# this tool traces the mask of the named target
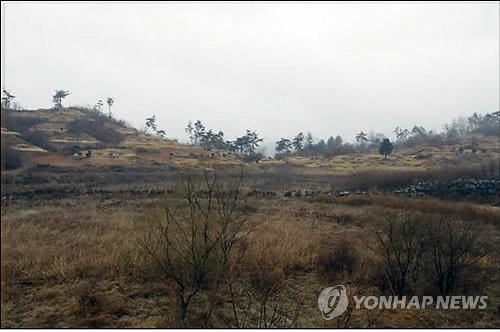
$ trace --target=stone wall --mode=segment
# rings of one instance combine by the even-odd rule
[[[405,195],[417,197],[424,196],[455,196],[468,197],[473,195],[488,196],[500,195],[500,179],[458,179],[451,182],[424,182],[409,186],[407,186],[391,191],[391,193],[399,195]]]
[[[405,186],[395,189],[384,192],[396,195],[404,195],[414,197],[430,196],[443,197],[450,197],[465,198],[473,196],[482,196],[487,197],[500,195],[500,179],[471,179],[462,178],[449,182],[438,182],[440,181],[418,183],[414,185]],[[319,194],[325,194],[335,197],[339,197],[353,195],[368,195],[370,192],[360,191],[351,192],[347,191],[327,191],[323,192],[319,191],[297,190],[293,190],[282,193],[285,198],[302,197],[313,197]],[[269,196],[269,192],[262,192],[254,191],[252,196]]]

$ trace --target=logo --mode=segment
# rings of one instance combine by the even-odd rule
[[[324,319],[326,320],[330,320],[344,313],[348,305],[348,300],[345,287],[342,285],[338,285],[333,287],[329,287],[323,290],[320,294],[318,298],[318,305]]]
[[[368,310],[379,309],[411,309],[424,310],[430,307],[443,310],[452,309],[486,309],[487,305],[488,296],[424,296],[420,298],[416,296],[409,297],[405,296],[360,296],[354,295],[352,299],[356,305],[352,308],[359,309],[363,308]],[[330,320],[341,315],[346,311],[349,301],[347,296],[346,289],[343,285],[335,285],[337,286],[325,288],[320,294],[318,298],[318,306],[325,320]]]

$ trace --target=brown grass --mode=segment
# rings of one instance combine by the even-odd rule
[[[154,278],[150,265],[134,244],[141,225],[138,221],[158,205],[153,201],[94,201],[87,198],[78,200],[64,199],[29,209],[24,205],[12,205],[2,211],[2,327],[180,327],[179,322],[171,317],[175,301],[173,293],[166,284]],[[264,199],[251,199],[245,203],[254,207],[253,230],[239,245],[234,268],[239,282],[255,292],[264,290],[271,285],[280,291],[277,298],[292,299],[289,294],[296,292],[301,300],[301,311],[297,325],[301,327],[331,326],[322,320],[316,304],[319,292],[333,283],[356,285],[372,295],[379,292],[374,281],[376,260],[366,246],[367,233],[373,226],[370,218],[379,206],[410,211],[423,211],[474,218],[494,224],[499,214],[473,204],[442,202],[437,200],[377,197],[349,197],[336,199],[323,197],[311,202],[296,200]],[[188,319],[188,326],[223,327],[234,326],[226,289],[216,296],[213,289],[205,289],[193,304],[193,313]],[[434,326],[478,326],[478,320],[456,312],[441,313],[419,312],[419,318],[395,312],[382,315],[373,326],[381,327],[427,326],[419,320],[435,319]],[[480,326],[495,326],[494,311],[483,312]],[[366,326],[368,319],[363,312],[359,312],[349,326],[359,327]],[[483,261],[494,270],[498,271],[498,256],[490,255]],[[240,298],[242,305],[251,298],[242,286]],[[214,304],[214,311],[208,319],[205,315],[208,302]],[[490,225],[483,225],[493,234],[498,238],[498,230]],[[494,303],[496,288],[491,284],[489,293]],[[258,312],[252,311],[250,315],[257,320]],[[291,300],[284,300],[287,305],[295,305]]]
[[[413,198],[388,196],[384,195],[366,196],[357,196],[335,197],[325,195],[321,195],[313,199],[314,202],[329,203],[356,207],[369,206],[380,206],[395,209],[402,209],[406,211],[418,211],[430,213],[445,214],[453,215],[459,218],[463,218],[476,220],[492,224],[498,227],[500,226],[500,209],[495,207],[478,205],[470,202],[461,202],[445,201],[434,198]]]
[[[353,243],[339,236],[330,236],[323,239],[319,253],[316,259],[316,263],[319,273],[329,280],[341,280],[350,277],[357,267],[358,259],[358,253]]]

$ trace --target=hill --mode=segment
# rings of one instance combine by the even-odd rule
[[[5,112],[2,117],[2,143],[20,153],[28,165],[37,164],[47,164],[53,166],[61,166],[76,167],[84,165],[100,166],[107,165],[122,165],[163,164],[177,166],[194,165],[207,158],[222,162],[238,163],[237,158],[231,153],[224,153],[220,151],[208,151],[198,146],[185,145],[141,132],[127,125],[123,122],[90,110],[75,108],[67,108],[56,111],[52,110],[40,110],[16,112]]]
[[[286,162],[290,164],[310,168],[312,172],[326,172],[338,175],[346,175],[360,172],[373,170],[398,171],[422,171],[434,169],[453,168],[480,167],[484,163],[493,159],[497,159],[500,152],[498,137],[491,136],[465,136],[456,140],[453,144],[437,145],[423,144],[410,147],[395,147],[389,158],[387,159],[380,155],[377,148],[372,148],[362,153],[353,153],[336,156],[329,158],[301,157],[296,157],[286,158]],[[473,137],[479,142],[479,148],[476,153],[469,149],[460,152],[458,147],[469,145]]]
[[[183,144],[141,132],[129,126],[124,122],[87,109],[77,108],[67,108],[56,111],[43,109],[30,111],[4,112],[2,119],[2,144],[11,148],[20,154],[26,165],[44,164],[54,166],[77,167],[84,165],[98,166],[121,165],[127,166],[144,165],[165,165],[179,167],[196,165],[209,159],[211,163],[234,165],[243,163],[236,153],[214,149],[209,151],[199,146]],[[449,144],[423,144],[410,147],[396,147],[389,159],[384,159],[374,147],[365,151],[336,156],[330,158],[290,156],[277,159],[269,157],[261,160],[260,166],[265,168],[277,165],[288,165],[302,168],[307,175],[348,175],[371,170],[398,171],[420,171],[444,168],[480,167],[486,162],[497,159],[500,152],[500,144],[496,136],[466,136],[458,138]],[[460,151],[460,145],[467,147],[474,138],[478,143],[478,150],[474,153],[470,150]]]

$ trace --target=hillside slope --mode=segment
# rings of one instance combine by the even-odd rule
[[[181,144],[173,141],[165,140],[155,135],[148,135],[128,126],[124,123],[95,112],[73,108],[68,108],[57,111],[49,110],[43,110],[3,113],[2,118],[2,143],[21,153],[22,157],[29,163],[48,164],[55,166],[108,165],[126,165],[146,163],[166,164],[177,166],[198,164],[201,160],[208,158],[220,162],[239,163],[236,157],[230,153],[224,153],[220,151],[207,151],[200,147]]]
[[[176,167],[195,165],[207,160],[213,163],[233,165],[243,163],[235,153],[219,150],[208,151],[199,146],[188,145],[166,140],[154,135],[148,135],[128,126],[123,122],[90,110],[78,108],[66,108],[57,111],[51,110],[39,110],[15,112],[2,112],[2,144],[7,146],[20,153],[26,166],[40,164],[55,166],[78,167],[84,165],[98,166],[115,165],[168,165]],[[288,165],[302,168],[307,175],[348,175],[363,171],[377,170],[394,171],[421,171],[438,168],[479,167],[483,164],[497,160],[500,153],[500,145],[498,136],[475,136],[479,144],[476,154],[467,149],[460,153],[459,145],[468,146],[473,137],[458,137],[454,144],[434,145],[419,145],[411,147],[395,147],[391,156],[386,159],[378,153],[376,147],[364,152],[341,155],[330,158],[289,156],[279,160],[272,158],[263,159],[258,165],[265,168],[281,165]]]

